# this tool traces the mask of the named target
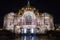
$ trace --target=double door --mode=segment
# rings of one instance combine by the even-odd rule
[[[34,34],[36,32],[34,28],[26,29],[28,28],[23,28],[21,32],[24,34],[28,34],[26,33],[30,34]]]

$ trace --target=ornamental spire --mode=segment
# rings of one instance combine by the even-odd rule
[[[30,0],[28,0],[27,6],[30,6]]]

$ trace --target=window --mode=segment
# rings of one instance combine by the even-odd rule
[[[26,16],[25,20],[26,18],[26,25],[31,25],[32,21],[32,19],[30,15]]]

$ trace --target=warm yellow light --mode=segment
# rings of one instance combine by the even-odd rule
[[[21,15],[22,13],[22,11],[19,11],[18,15]]]
[[[31,7],[30,10],[32,9]]]
[[[28,9],[27,7],[26,10]]]
[[[20,9],[23,10],[24,10],[24,8]]]
[[[39,16],[39,15],[38,11],[36,15]]]
[[[33,9],[36,10],[36,8]]]
[[[16,26],[16,28],[20,28],[20,26]]]

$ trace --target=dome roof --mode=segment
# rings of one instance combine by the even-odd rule
[[[26,6],[20,9],[23,10],[35,10],[37,9],[31,6]]]
[[[24,12],[25,11],[32,11],[37,15],[39,15],[40,14],[36,8],[31,6],[30,5],[29,0],[27,6],[22,7],[19,11],[18,14],[18,15],[22,15]]]

